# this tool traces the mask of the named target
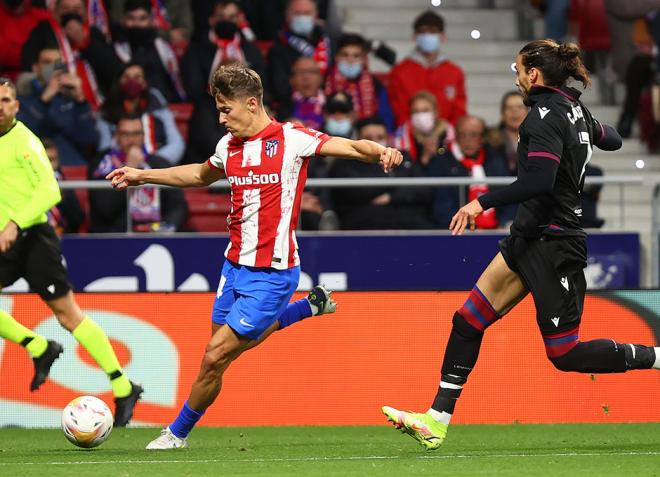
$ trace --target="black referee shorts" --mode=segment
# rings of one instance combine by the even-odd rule
[[[22,277],[26,279],[32,290],[40,295],[43,300],[48,301],[59,298],[67,294],[72,287],[68,280],[66,270],[62,262],[59,239],[50,225],[46,224],[41,224],[23,230],[14,244],[6,253],[0,253],[0,288],[9,286]]]
[[[583,270],[586,266],[586,243],[583,237],[552,237],[544,236],[533,239],[510,236],[499,241],[499,247],[505,261],[511,270],[519,274],[534,298],[538,325],[543,336],[553,335],[579,327],[583,308],[586,284]]]

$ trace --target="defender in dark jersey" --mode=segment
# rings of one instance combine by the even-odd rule
[[[476,361],[485,329],[506,314],[530,292],[534,299],[538,324],[544,341],[547,356],[558,370],[588,373],[612,373],[638,369],[660,368],[660,348],[618,343],[609,339],[579,341],[579,330],[586,286],[583,270],[586,265],[586,234],[579,224],[585,168],[591,157],[594,145],[604,150],[615,150],[621,148],[621,137],[614,129],[597,121],[579,100],[580,92],[566,84],[571,77],[588,86],[591,80],[581,60],[579,47],[571,43],[560,45],[551,40],[536,40],[523,47],[516,58],[517,84],[530,110],[519,131],[518,160],[518,179],[509,186],[483,195],[461,208],[454,216],[450,225],[453,235],[461,235],[467,226],[474,230],[476,217],[490,207],[519,203],[517,215],[511,227],[511,235],[500,242],[500,252],[482,274],[466,302],[454,315],[452,329],[445,353],[440,386],[430,409],[425,413],[405,412],[386,406],[382,410],[394,425],[417,440],[427,449],[438,449],[443,442],[458,398]]]

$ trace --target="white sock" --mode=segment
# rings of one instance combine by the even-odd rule
[[[655,357],[656,355],[655,361],[652,367],[654,369],[660,369],[660,347],[654,347]]]
[[[431,416],[434,420],[440,423],[447,425],[449,425],[452,415],[444,411],[441,412],[431,408],[427,411],[427,414]]]

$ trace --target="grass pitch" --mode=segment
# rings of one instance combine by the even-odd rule
[[[660,475],[660,424],[603,424],[597,425],[520,425],[498,426],[451,426],[446,444],[439,451],[425,452],[415,441],[390,427],[333,427],[199,428],[193,431],[189,440],[190,448],[176,451],[145,451],[144,446],[160,432],[156,429],[115,429],[109,440],[97,449],[83,450],[70,445],[58,429],[0,429],[0,476],[38,477],[82,475],[87,476],[159,476],[249,475],[346,476],[384,475],[389,477],[407,475],[449,475],[453,476],[504,475],[577,475],[581,476]]]

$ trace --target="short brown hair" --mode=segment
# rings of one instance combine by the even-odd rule
[[[443,33],[445,29],[445,25],[444,18],[440,15],[430,10],[427,10],[416,17],[416,18],[413,24],[413,28],[414,32],[418,32],[422,27],[429,27],[437,29],[441,33]]]
[[[220,66],[214,73],[211,83],[211,91],[214,98],[220,95],[230,99],[256,97],[261,104],[263,97],[263,86],[260,77],[255,71],[240,63],[231,63]]]
[[[8,77],[0,76],[0,86],[5,86],[9,88],[12,92],[14,97],[15,100],[17,96],[17,92],[16,87],[13,81],[9,78]]]

